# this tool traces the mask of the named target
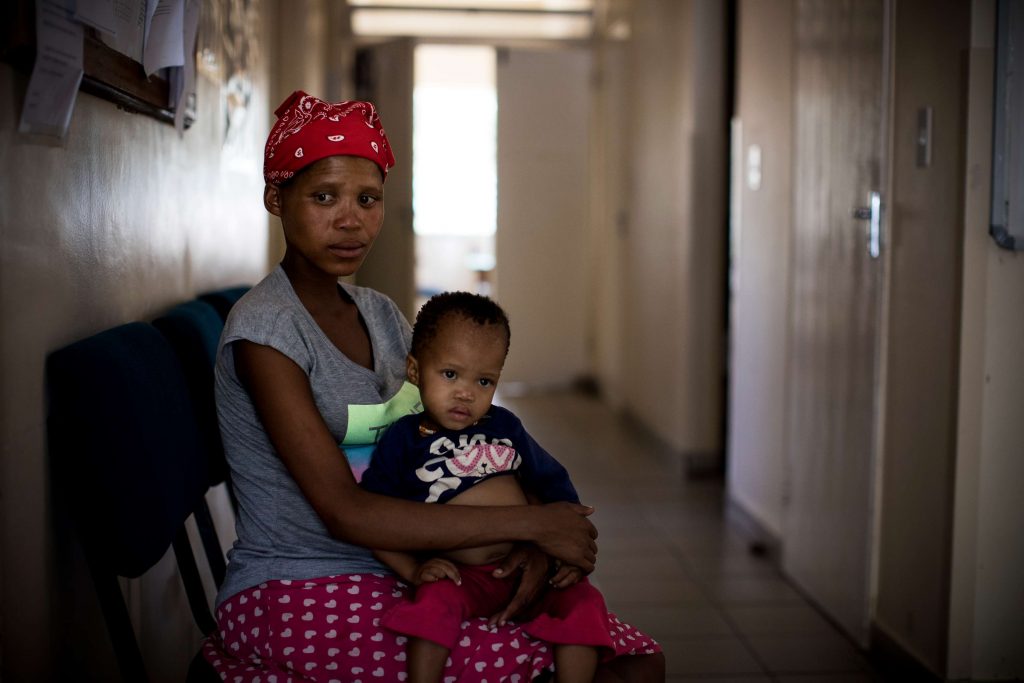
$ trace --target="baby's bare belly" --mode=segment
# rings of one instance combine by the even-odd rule
[[[529,504],[526,497],[514,475],[493,476],[450,499],[447,503],[471,506],[504,506]],[[447,558],[460,563],[470,565],[480,565],[499,561],[512,549],[513,543],[501,543],[492,545],[448,551],[444,554]]]

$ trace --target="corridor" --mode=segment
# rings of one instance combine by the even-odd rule
[[[769,562],[750,554],[746,539],[724,519],[724,488],[719,478],[687,480],[670,452],[595,399],[576,394],[501,397],[501,403],[518,414],[536,439],[567,466],[584,502],[597,508],[593,518],[600,532],[598,567],[591,579],[603,590],[610,610],[656,637],[665,650],[669,683],[866,683],[880,680],[854,646],[791,587]]]

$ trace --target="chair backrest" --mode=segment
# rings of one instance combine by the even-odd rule
[[[200,300],[193,300],[176,306],[153,321],[153,325],[165,336],[181,363],[188,391],[191,397],[201,438],[208,452],[209,485],[214,486],[227,479],[228,472],[220,437],[214,397],[214,369],[219,339],[225,322],[211,304]]]
[[[116,327],[52,352],[47,360],[49,450],[56,489],[70,501],[81,540],[125,680],[146,680],[145,671],[117,577],[139,577],[154,565],[172,545],[196,624],[207,635],[215,626],[184,525],[191,513],[205,508],[204,495],[208,487],[206,457],[181,364],[168,342],[151,324],[137,322]]]
[[[216,309],[222,320],[226,320],[231,308],[251,287],[247,285],[239,285],[205,293],[197,297],[200,300],[210,304]]]
[[[230,483],[229,470],[224,454],[216,412],[214,389],[214,369],[219,339],[225,322],[210,304],[197,299],[178,305],[153,321],[153,325],[165,336],[181,363],[205,454],[208,476],[208,485],[212,487],[224,482],[233,508],[238,509]],[[223,582],[226,571],[226,564],[212,517],[204,506],[195,511],[196,520],[215,585],[219,588]]]

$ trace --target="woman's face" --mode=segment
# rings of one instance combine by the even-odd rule
[[[384,212],[383,181],[377,165],[366,158],[350,156],[331,156],[311,164],[285,187],[267,186],[265,190],[265,206],[269,212],[281,218],[287,247],[283,266],[292,273],[325,274],[335,278],[354,274],[363,262],[381,229]]]

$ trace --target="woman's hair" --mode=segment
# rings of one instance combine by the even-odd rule
[[[511,331],[508,316],[498,304],[488,297],[467,292],[455,291],[434,295],[423,305],[417,314],[413,331],[411,354],[415,357],[419,357],[424,349],[434,340],[443,321],[451,316],[468,320],[479,325],[500,325],[505,334],[505,353],[509,348]]]

